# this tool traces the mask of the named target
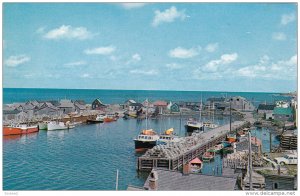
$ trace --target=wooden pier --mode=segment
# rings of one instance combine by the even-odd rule
[[[137,168],[141,171],[148,171],[155,167],[159,168],[163,168],[171,170],[178,170],[185,164],[189,162],[193,159],[200,156],[210,148],[217,144],[226,139],[226,135],[228,134],[230,129],[230,125],[229,124],[221,126],[204,133],[200,134],[193,135],[188,137],[182,138],[182,141],[176,143],[165,145],[158,145],[153,148],[148,150],[144,155],[138,158]],[[232,131],[234,132],[242,129],[246,127],[250,127],[250,123],[247,121],[236,121],[232,123]]]

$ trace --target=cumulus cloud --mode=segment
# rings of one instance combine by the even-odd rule
[[[284,33],[280,32],[277,32],[272,34],[272,38],[275,40],[282,41],[286,40],[286,35]]]
[[[213,52],[217,50],[219,45],[217,44],[219,43],[212,43],[208,44],[205,48],[205,50],[208,52]]]
[[[142,70],[134,69],[136,70],[131,70],[130,73],[133,74],[150,75],[149,76],[153,75],[157,75],[160,73],[158,71],[153,69],[151,70]]]
[[[16,56],[11,56],[7,59],[4,62],[5,65],[9,67],[16,67],[29,61],[30,61],[30,57],[26,55],[18,55]]]
[[[237,53],[234,53],[230,54],[223,54],[220,58],[220,59],[213,60],[209,62],[203,67],[202,68],[203,71],[208,72],[216,72],[219,68],[220,66],[229,64],[237,60],[238,56],[238,54]]]
[[[286,25],[296,20],[294,19],[296,18],[294,13],[289,13],[291,14],[283,14],[281,17],[281,25]]]
[[[54,29],[53,29],[44,34],[44,38],[49,39],[55,40],[64,39],[73,39],[84,40],[92,38],[95,35],[93,34],[86,29],[88,28],[82,27],[73,27],[69,25],[63,25],[58,28]]]
[[[257,64],[244,67],[241,68],[234,72],[233,73],[234,75],[242,77],[253,78],[277,79],[288,80],[292,80],[296,78],[297,74],[296,70],[297,68],[297,55],[292,56],[292,57],[287,60],[282,60],[275,62],[271,62],[270,58],[269,57],[265,55],[265,56],[261,57]]]
[[[187,49],[180,47],[178,47],[169,51],[169,56],[173,58],[191,58],[198,55],[198,51],[195,48]]]
[[[110,46],[101,47],[90,49],[88,49],[84,50],[84,53],[88,55],[108,55],[112,54],[115,50],[116,48],[114,46],[110,45]]]
[[[65,63],[64,66],[67,67],[72,67],[77,66],[86,65],[86,62],[84,61],[77,61],[75,62]]]
[[[172,70],[175,69],[179,69],[183,68],[183,65],[175,63],[170,63],[172,64],[166,64],[165,66],[170,69]]]
[[[130,59],[130,61],[129,59],[126,63],[127,65],[130,64],[136,63],[140,61],[141,61],[142,58],[141,58],[140,54],[136,53],[132,55]]]
[[[133,9],[142,7],[146,5],[148,3],[121,3],[121,6],[126,9]]]
[[[157,10],[153,13],[155,13],[155,16],[152,23],[152,26],[157,26],[163,23],[170,23],[175,21],[175,19],[178,19],[183,20],[188,17],[185,13],[185,10],[179,11],[178,12],[175,6],[173,6],[163,11]]]

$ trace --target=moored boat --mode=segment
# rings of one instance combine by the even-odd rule
[[[96,115],[98,116],[94,119],[87,119],[87,123],[90,124],[103,123],[104,122],[104,118],[106,118],[102,115]]]
[[[65,123],[61,122],[52,121],[47,124],[47,129],[48,131],[55,130],[60,130],[69,129],[69,125],[68,127]]]
[[[21,125],[17,125],[15,126],[3,126],[3,136],[14,135],[18,135],[31,133],[38,132],[39,130],[37,125],[33,126]]]
[[[227,137],[227,141],[231,143],[236,142],[236,135],[234,134],[228,134]]]
[[[213,129],[213,128],[217,128],[219,126],[211,122],[203,122],[203,127]]]
[[[151,129],[147,129],[149,130],[144,130],[134,139],[135,145],[135,150],[137,151],[141,151],[152,148],[153,147],[157,144],[157,140],[159,139],[159,135],[154,131]]]
[[[189,132],[194,132],[196,130],[202,130],[203,128],[203,123],[199,122],[196,120],[192,118],[188,119],[188,120],[185,126],[186,127],[186,131]]]
[[[47,130],[47,122],[39,122],[38,125],[39,130]]]
[[[216,152],[206,151],[202,156],[202,160],[205,161],[212,161],[210,160],[214,159],[215,153]]]
[[[106,114],[108,115],[104,116],[104,122],[110,122],[117,121],[118,118],[113,114]]]
[[[216,145],[208,150],[210,152],[218,153],[225,147],[221,144],[217,144],[219,145]]]
[[[159,138],[157,142],[159,144],[167,144],[173,142],[179,142],[181,139],[173,133],[174,129],[173,128],[169,128],[171,129],[166,129],[168,130],[164,131],[164,133],[159,135]]]

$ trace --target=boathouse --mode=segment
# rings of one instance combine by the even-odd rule
[[[78,100],[77,100],[74,102],[75,110],[77,113],[81,113],[86,110],[86,106],[84,101]]]
[[[59,113],[59,108],[54,106],[49,102],[44,102],[43,105],[34,111],[34,114],[40,116],[45,115],[50,116],[55,115],[59,115],[64,111],[60,111]]]
[[[229,101],[231,104],[231,108],[236,110],[245,111],[254,111],[255,108],[253,104],[247,100],[246,99],[246,98],[239,96],[235,96],[237,97],[233,97],[229,99]]]
[[[128,109],[128,110],[132,112],[134,111],[138,111],[144,106],[140,103],[130,103]]]
[[[105,106],[107,105],[103,104],[103,103],[99,98],[97,99],[95,99],[92,103],[92,110],[102,110],[107,107]]]
[[[60,105],[58,107],[60,110],[61,111],[65,114],[67,114],[75,111],[75,107],[73,102],[70,100],[64,99],[60,101]]]
[[[164,101],[158,100],[159,101],[155,101],[153,104],[154,107],[158,110],[159,114],[163,114],[167,108],[168,104],[168,103]]]
[[[257,111],[258,114],[268,120],[274,119],[274,111],[273,113],[275,106],[274,104],[259,104]]]

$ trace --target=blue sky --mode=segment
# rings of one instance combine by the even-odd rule
[[[52,3],[34,4],[4,3],[3,16],[3,87],[63,88],[122,89],[191,90],[224,91],[253,91],[282,92],[295,91],[297,84],[297,7],[295,3],[266,4],[210,3],[153,3],[149,4],[89,3],[58,4]]]

